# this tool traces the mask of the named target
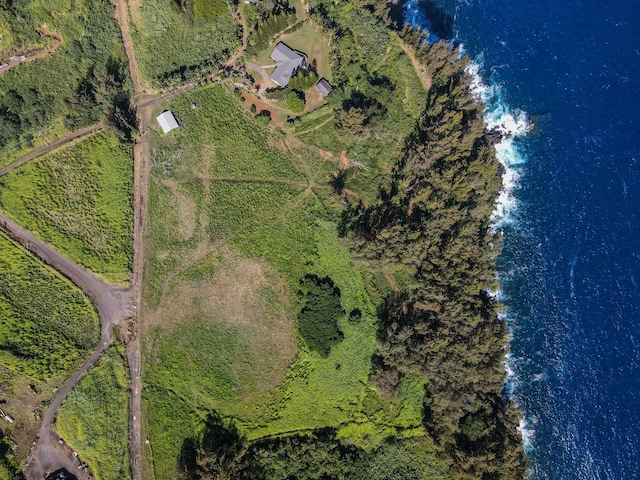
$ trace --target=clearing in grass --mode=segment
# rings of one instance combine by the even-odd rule
[[[337,212],[330,207],[328,179],[334,166],[309,148],[288,149],[281,133],[260,124],[242,105],[239,99],[220,84],[201,88],[166,106],[176,115],[181,128],[166,135],[152,134],[154,156],[150,188],[150,252],[145,270],[144,343],[148,447],[155,478],[175,478],[179,455],[212,411],[232,419],[247,440],[331,426],[339,429],[339,435],[373,450],[387,435],[408,436],[422,435],[420,397],[412,394],[423,389],[423,383],[407,384],[397,398],[381,401],[368,382],[375,345],[376,316],[361,274],[352,266],[348,251],[339,242],[336,228]],[[306,275],[329,279],[340,291],[340,305],[332,309],[342,339],[322,354],[308,347],[297,331],[295,319],[301,308],[298,292]]]
[[[125,480],[130,478],[129,465],[128,399],[127,388],[129,383],[128,372],[125,360],[124,347],[120,344],[115,344],[105,351],[95,366],[91,368],[69,394],[62,405],[56,418],[54,428],[63,439],[77,452],[82,461],[86,462],[95,478],[99,480]]]
[[[125,282],[130,274],[132,254],[132,208],[130,191],[132,183],[132,165],[130,149],[123,147],[113,133],[106,131],[47,154],[14,170],[0,179],[0,208],[24,227],[76,262],[110,282],[115,283]]]

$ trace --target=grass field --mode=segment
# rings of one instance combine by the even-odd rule
[[[132,183],[132,163],[130,150],[121,146],[113,134],[107,132],[94,135],[85,140],[55,151],[22,166],[0,179],[0,208],[23,226],[73,260],[110,282],[119,283],[126,281],[130,274],[132,254],[132,210],[130,190]]]
[[[177,2],[160,0],[140,0],[136,2],[130,2],[130,14],[132,21],[132,34],[140,67],[147,81],[152,85],[164,85],[178,83],[208,70],[215,72],[219,66],[240,47],[241,30],[233,15],[233,7],[224,0],[198,0],[183,3],[184,8],[178,7]]]
[[[97,364],[87,372],[65,400],[58,413],[54,427],[60,435],[78,454],[81,460],[88,464],[93,475],[98,480],[118,480],[131,478],[129,466],[128,417],[128,370],[125,363],[124,346],[116,344],[104,352]]]
[[[62,35],[62,46],[52,53],[40,59],[16,66],[0,75],[0,91],[4,92],[0,99],[0,166],[6,165],[32,148],[48,143],[69,131],[91,124],[99,119],[102,112],[97,98],[87,91],[90,84],[114,65],[126,63],[119,29],[114,18],[114,8],[109,2],[102,0],[82,0],[59,2],[55,0],[26,0],[21,2],[14,2],[13,8],[6,9],[0,8],[0,34],[4,35],[1,45],[12,45],[4,54],[13,55],[25,45],[46,44],[51,42],[37,33],[44,24],[50,32]]]
[[[5,236],[0,233],[0,394],[6,403],[1,407],[17,420],[13,425],[4,421],[1,426],[4,433],[13,438],[18,446],[16,457],[24,459],[39,425],[37,421],[42,412],[42,403],[50,399],[66,377],[88,357],[99,337],[99,326],[97,314],[87,298],[68,281],[40,262]]]
[[[167,135],[154,134],[152,150],[155,155],[150,194],[150,255],[146,267],[144,319],[145,401],[147,410],[148,450],[156,478],[174,478],[183,443],[202,427],[202,420],[213,410],[234,419],[242,434],[249,439],[328,426],[340,427],[339,435],[371,450],[389,435],[406,436],[423,435],[421,420],[422,383],[407,381],[398,399],[382,399],[368,383],[376,331],[375,310],[367,293],[362,275],[352,266],[348,251],[339,242],[335,225],[338,218],[327,182],[335,164],[319,156],[312,148],[288,148],[283,134],[259,125],[234,95],[219,84],[198,89],[166,106],[174,112],[181,128]],[[346,314],[337,320],[345,337],[325,358],[308,349],[295,330],[299,281],[307,274],[330,277],[341,292],[341,304]],[[362,313],[358,321],[349,321],[349,313],[357,308]]]

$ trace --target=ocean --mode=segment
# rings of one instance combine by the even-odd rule
[[[506,391],[524,412],[521,428],[525,448],[531,459],[531,479],[640,479],[640,186],[640,0],[609,1],[579,0],[407,0],[404,18],[429,29],[436,38],[452,38],[473,61],[473,73],[477,75],[476,93],[486,102],[486,122],[512,131],[515,136],[498,146],[498,156],[507,169],[505,189],[496,213],[495,226],[504,232],[504,250],[499,259],[500,297],[508,308],[505,314],[511,333]]]

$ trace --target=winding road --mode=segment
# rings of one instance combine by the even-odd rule
[[[51,425],[63,401],[85,372],[95,363],[102,353],[113,341],[111,328],[120,321],[132,316],[132,296],[131,289],[109,285],[64,256],[3,215],[0,215],[0,229],[17,241],[47,264],[53,267],[79,287],[93,302],[98,312],[101,326],[101,338],[93,353],[84,364],[66,383],[58,392],[51,402],[44,416],[39,432],[39,441],[32,451],[24,472],[28,479],[43,479],[47,473],[63,467],[70,471],[78,460],[71,455],[68,447],[60,443],[60,439],[51,429]]]

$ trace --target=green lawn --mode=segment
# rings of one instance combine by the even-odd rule
[[[67,397],[59,410],[54,427],[60,435],[78,454],[80,459],[88,464],[96,480],[118,480],[131,478],[129,466],[128,396],[127,391],[129,381],[123,345],[117,344],[105,351],[97,364],[88,371]]]
[[[73,260],[112,283],[124,283],[130,275],[132,256],[132,208],[130,191],[132,183],[132,162],[130,149],[123,147],[112,133],[104,132],[92,136],[81,142],[62,148],[30,162],[13,171],[0,179],[0,208],[23,226]]]
[[[282,134],[261,125],[223,85],[205,86],[165,106],[175,113],[181,128],[167,135],[153,134],[154,164],[149,203],[151,248],[146,268],[144,355],[146,369],[144,399],[148,414],[149,455],[152,460],[156,478],[175,478],[178,459],[186,442],[202,427],[202,422],[212,410],[232,419],[247,439],[331,426],[338,428],[340,436],[372,450],[386,437],[424,435],[421,425],[422,382],[407,382],[397,400],[382,399],[368,382],[376,339],[376,315],[360,271],[354,268],[347,249],[339,243],[336,226],[338,216],[327,182],[334,165],[301,146],[292,153],[286,146]],[[338,321],[344,337],[325,358],[307,348],[294,329],[299,281],[307,274],[330,277],[341,292],[341,305],[345,313]],[[362,313],[357,321],[349,321],[349,313],[357,309]]]

